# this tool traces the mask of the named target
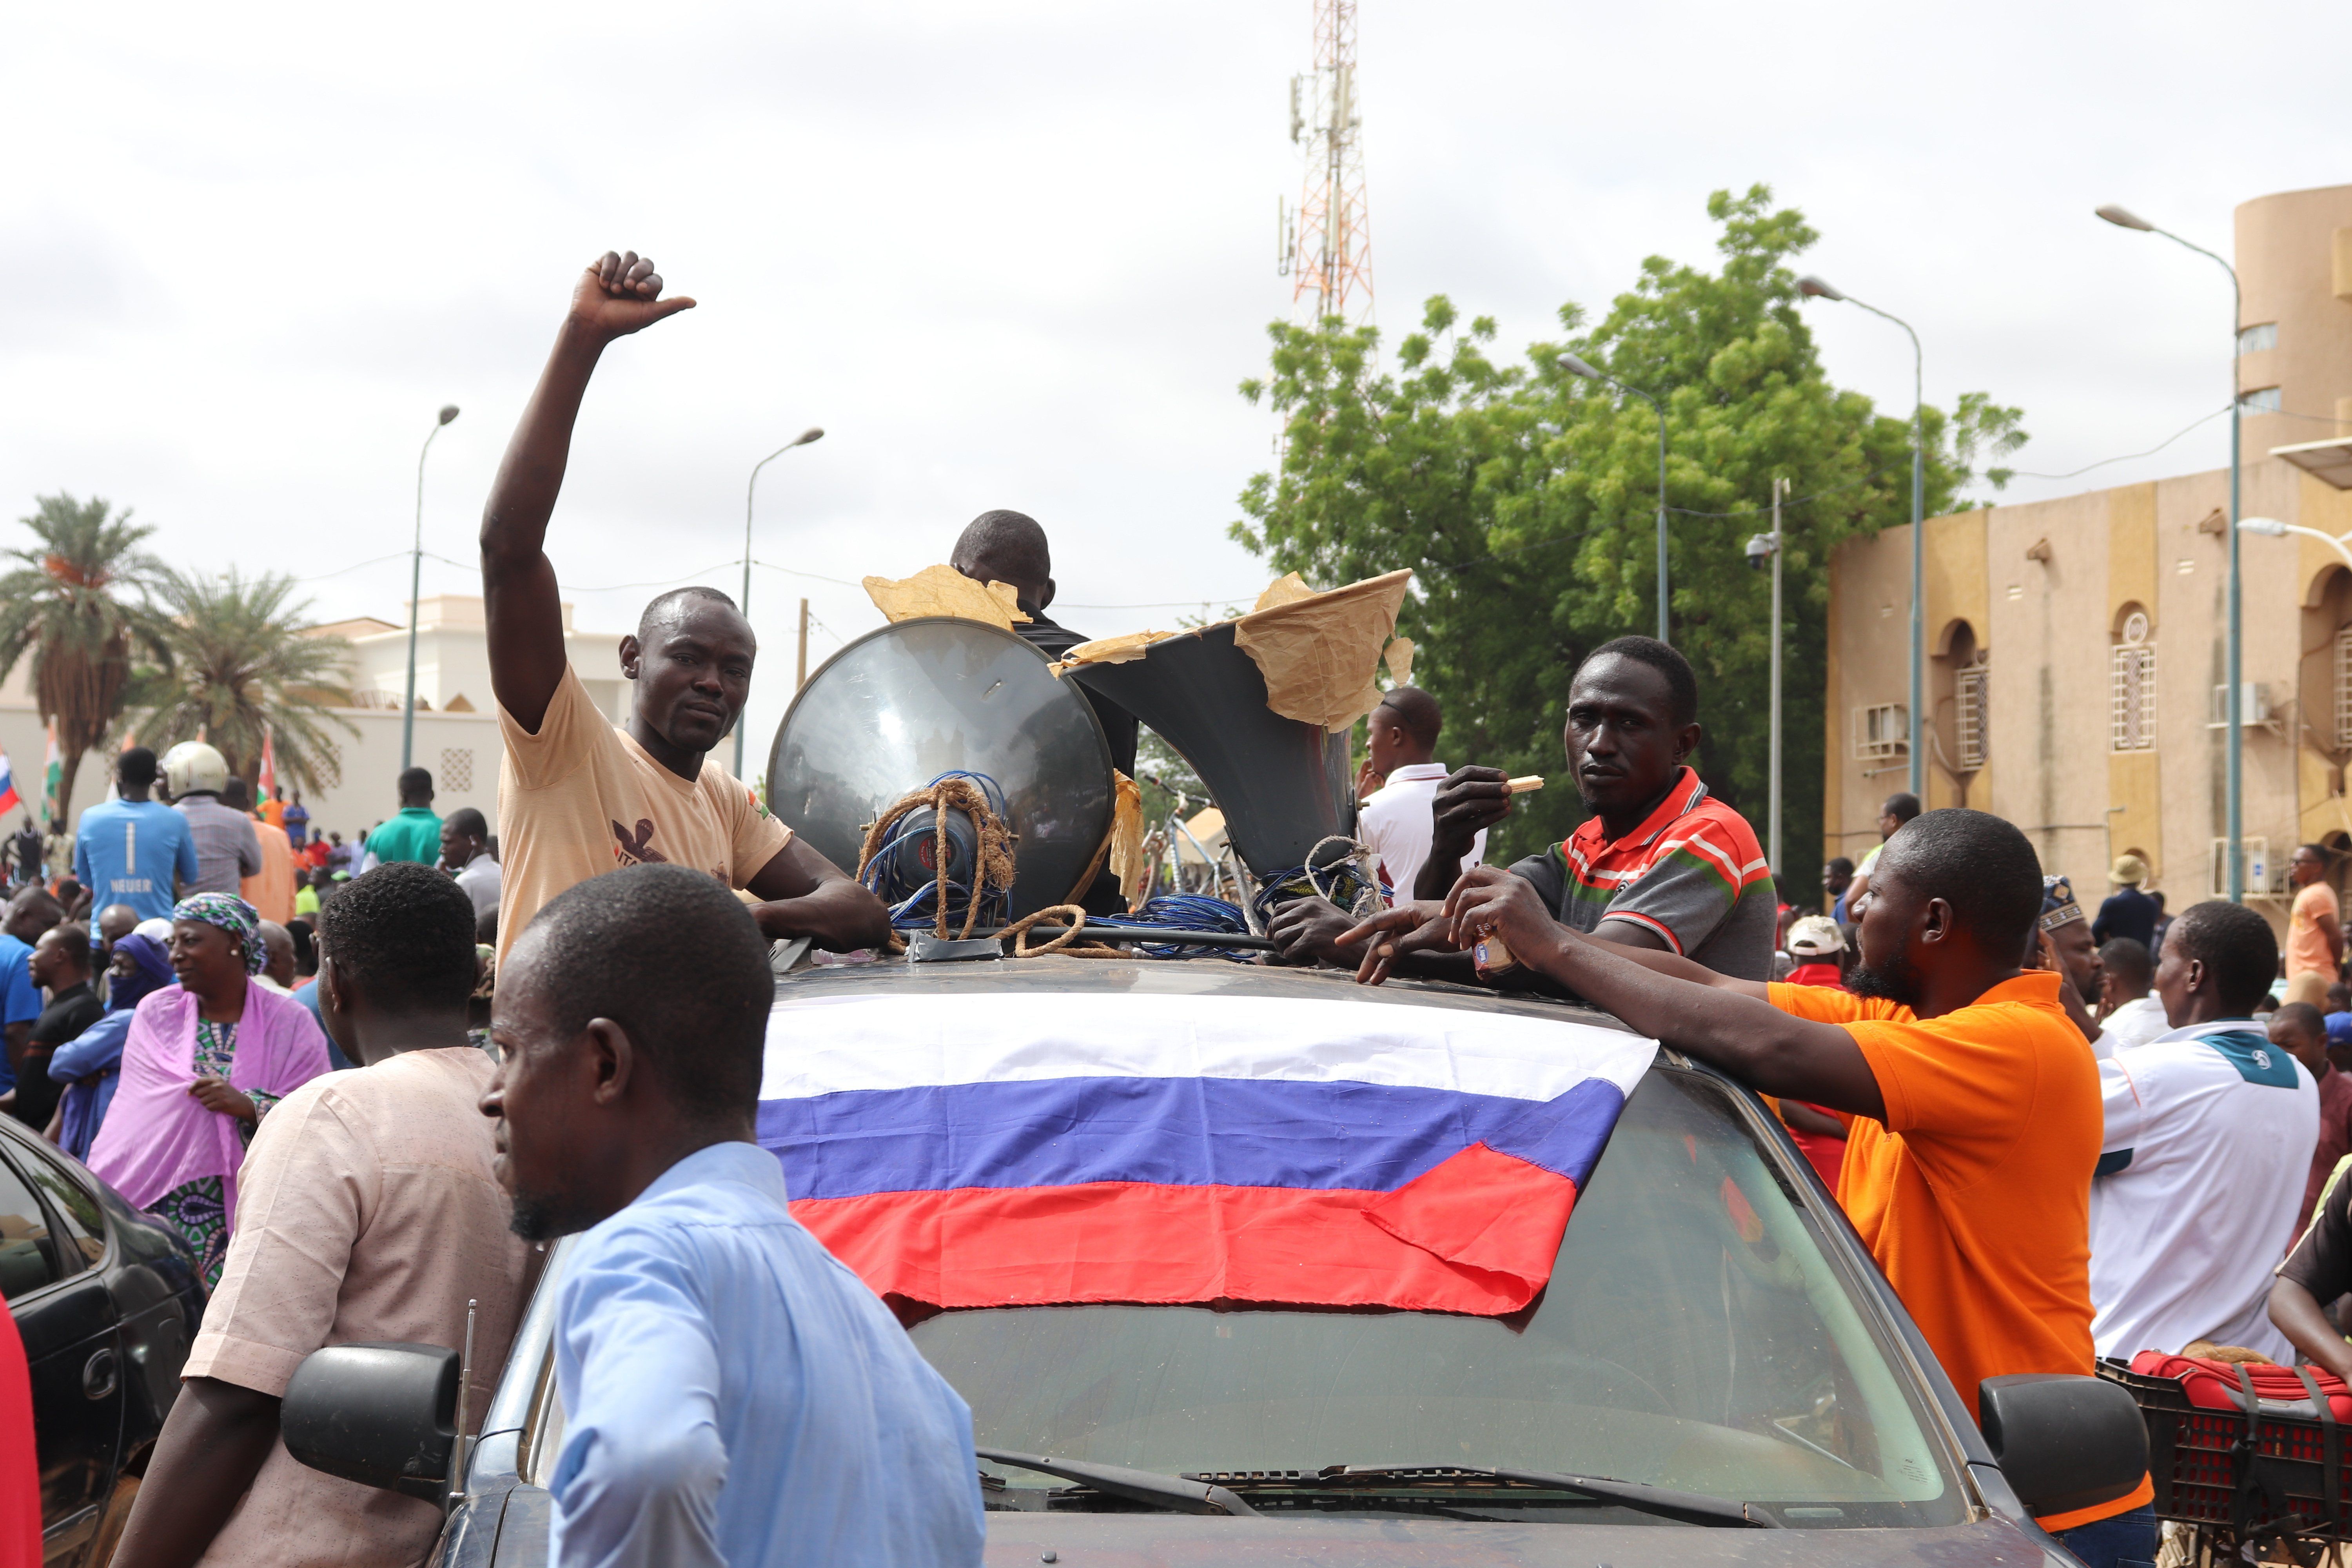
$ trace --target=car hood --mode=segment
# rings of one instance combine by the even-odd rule
[[[984,1562],[991,1568],[1030,1568],[1047,1562],[1068,1568],[1248,1568],[1257,1564],[1425,1565],[1429,1568],[1678,1568],[1852,1565],[1860,1568],[1932,1563],[1939,1568],[2037,1568],[2064,1563],[2009,1522],[1995,1519],[1942,1529],[1726,1530],[1669,1526],[1601,1526],[1353,1518],[1247,1520],[1153,1514],[1112,1515],[991,1513]]]

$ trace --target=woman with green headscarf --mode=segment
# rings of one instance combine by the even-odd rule
[[[236,1173],[257,1122],[278,1100],[330,1068],[326,1041],[308,1010],[297,1000],[250,983],[265,963],[257,912],[242,900],[221,893],[197,893],[173,909],[170,954],[177,983],[140,1002],[123,1048],[120,1087],[89,1154],[89,1167],[131,1201],[179,1231],[195,1250],[207,1289],[216,1284],[235,1221]]]

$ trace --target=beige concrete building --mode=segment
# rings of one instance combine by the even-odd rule
[[[1926,707],[1915,740],[1925,750],[1927,804],[1990,809],[2028,830],[2050,871],[2069,874],[2086,903],[2105,894],[2112,858],[2128,849],[2147,859],[2175,910],[2222,889],[2228,471],[2219,470],[2056,500],[1929,519],[1925,525]],[[2245,414],[2241,513],[2352,542],[2352,185],[2263,197],[2238,209],[2236,228],[2244,300],[2239,377]],[[2347,765],[2352,763],[2352,563],[2325,538],[2242,535],[2242,817],[2250,896],[2283,924],[2287,857],[2304,840],[2352,849]],[[1906,710],[1910,528],[1845,544],[1832,560],[1824,856],[1859,857],[1875,843],[1879,803],[1905,786],[1914,728]]]
[[[435,774],[437,812],[473,805],[497,828],[497,792],[500,743],[490,690],[482,600],[448,595],[422,601],[418,621],[417,711],[413,745],[414,761]],[[317,634],[344,637],[352,648],[347,679],[355,705],[334,711],[357,732],[329,725],[335,750],[325,787],[303,792],[314,826],[352,837],[395,812],[408,635],[405,625],[362,617],[318,627]],[[28,659],[0,684],[0,741],[28,807],[39,805],[46,733],[30,694]],[[619,633],[582,632],[572,625],[572,605],[562,605],[567,653],[593,700],[617,722],[626,716],[627,688],[618,670]],[[74,815],[105,796],[111,762],[95,752],[85,758],[75,790]],[[0,831],[16,830],[13,813]]]

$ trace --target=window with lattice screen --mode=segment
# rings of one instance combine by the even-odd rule
[[[2352,748],[2352,625],[2347,625],[2336,632],[2333,651],[2333,706],[2336,745],[2340,750]]]
[[[2155,742],[2156,690],[2156,648],[2144,644],[2116,647],[2111,653],[2111,750],[2120,752],[2153,749]]]
[[[470,749],[445,749],[440,752],[441,760],[439,784],[442,789],[454,792],[472,791],[473,786],[474,752]]]
[[[1987,755],[1987,706],[1989,695],[1989,668],[1981,661],[1964,667],[1955,676],[1954,765],[1963,772],[1982,768]]]

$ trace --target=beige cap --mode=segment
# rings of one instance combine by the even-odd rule
[[[2110,880],[2118,885],[2137,887],[2145,882],[2149,875],[2147,865],[2137,856],[2127,854],[2117,858],[2111,869]]]
[[[1845,945],[1843,934],[1834,921],[1824,916],[1812,915],[1801,918],[1791,924],[1787,949],[1793,957],[1824,957],[1843,952]]]

